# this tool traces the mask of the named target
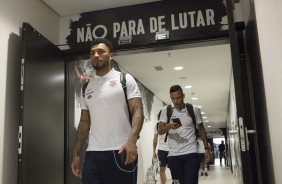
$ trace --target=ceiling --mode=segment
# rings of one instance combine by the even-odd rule
[[[172,47],[166,47],[154,49],[142,50],[131,52],[117,53],[114,57],[121,67],[130,73],[156,95],[160,99],[166,103],[171,103],[169,96],[169,89],[171,85],[178,84],[184,88],[187,85],[192,85],[191,89],[184,89],[185,97],[185,101],[193,104],[202,106],[201,110],[205,113],[203,116],[207,117],[208,122],[204,123],[205,127],[209,125],[213,128],[221,128],[226,127],[230,81],[232,69],[230,49],[230,45],[226,43],[217,44],[210,42],[204,44],[190,44]],[[145,3],[157,1],[158,0],[81,0],[41,0],[45,3],[61,16],[75,15],[86,12],[99,10]],[[179,72],[172,69],[177,66],[182,66],[185,68]],[[158,71],[155,69],[156,65],[164,70]],[[199,100],[191,100],[192,97],[197,97]]]
[[[81,13],[99,10],[114,8],[118,7],[127,6],[146,3],[159,1],[161,0],[78,0],[40,0],[44,2],[49,6],[56,12],[61,16],[76,15]]]

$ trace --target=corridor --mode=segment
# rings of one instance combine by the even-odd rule
[[[209,176],[199,176],[199,184],[235,184],[235,179],[232,173],[231,172],[230,167],[217,165],[214,165],[210,167]]]
[[[231,172],[231,170],[229,166],[220,166],[219,161],[219,159],[215,159],[215,165],[211,165],[210,167],[209,174],[208,176],[200,176],[199,174],[199,184],[236,184],[234,176]],[[168,182],[167,180],[167,184],[171,184],[172,183],[170,179]]]

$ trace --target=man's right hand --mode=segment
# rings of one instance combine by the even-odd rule
[[[76,177],[81,177],[80,162],[80,161],[79,157],[74,157],[71,164],[71,168],[73,173]]]
[[[157,158],[157,154],[154,152],[153,154],[153,158],[156,159]]]
[[[171,122],[166,125],[170,128],[168,129],[174,129],[172,130],[179,128],[181,125],[177,123],[175,123],[171,121]]]

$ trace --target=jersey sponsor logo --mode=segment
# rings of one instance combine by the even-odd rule
[[[110,80],[109,82],[109,86],[112,87],[116,87],[118,85],[117,80]]]
[[[90,95],[94,93],[94,91],[89,91],[91,92],[88,92],[84,95],[87,96],[87,100],[88,99],[92,98],[92,95]]]

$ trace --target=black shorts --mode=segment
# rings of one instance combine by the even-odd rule
[[[166,166],[168,162],[168,157],[167,157],[168,155],[168,151],[160,150],[158,150],[158,159],[160,164],[158,165],[162,166]]]
[[[113,151],[87,151],[86,153],[82,171],[82,179],[81,177],[82,184],[111,184],[115,183],[122,184],[128,183],[133,184],[137,184],[137,160],[133,163],[125,165],[121,163],[121,154],[118,154],[118,150]]]
[[[204,153],[200,153],[200,155],[201,161],[205,161],[205,154]]]
[[[171,172],[172,180],[174,181],[178,180],[180,184],[198,184],[198,172],[200,167],[201,159],[199,153],[191,153],[189,154],[182,155],[176,156],[170,156],[168,160],[168,168],[169,168]]]

